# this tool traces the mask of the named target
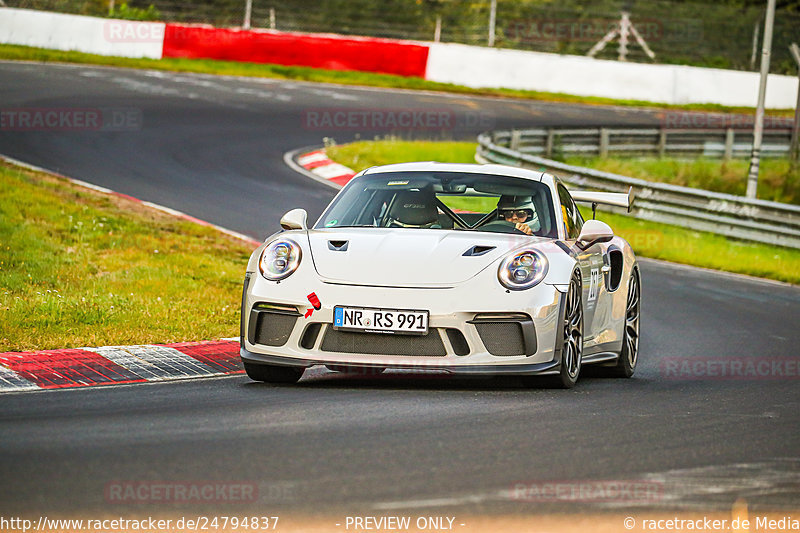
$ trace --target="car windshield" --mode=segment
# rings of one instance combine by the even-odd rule
[[[556,238],[557,232],[550,189],[546,184],[528,179],[486,174],[450,172],[429,172],[415,171],[369,174],[354,178],[327,209],[315,226],[316,229],[349,227],[420,228],[435,230],[453,230],[518,233],[518,223],[527,225],[533,235]]]

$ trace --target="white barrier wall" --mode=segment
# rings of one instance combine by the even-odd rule
[[[0,7],[0,43],[63,50],[69,50],[102,55],[129,57],[161,58],[166,24],[161,23],[115,20],[21,9]]]
[[[724,105],[756,107],[759,79],[758,73],[686,66],[631,63],[583,57],[453,44],[431,43],[429,51],[426,79],[433,81],[458,84],[476,88],[505,88],[657,102],[670,104],[713,103]],[[772,108],[794,108],[797,100],[798,81],[796,77],[770,74],[767,87],[766,106]]]
[[[756,106],[759,78],[758,73],[675,65],[657,65],[593,59],[581,56],[573,56],[452,44],[429,43],[426,76],[427,80],[476,87],[506,88],[677,104],[702,103],[752,107]],[[127,21],[0,7],[0,43],[21,45],[115,56],[162,58],[166,25],[162,23]],[[771,108],[795,108],[798,86],[797,77],[769,75],[766,105]]]

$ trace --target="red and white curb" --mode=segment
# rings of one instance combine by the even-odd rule
[[[139,383],[226,375],[243,373],[239,352],[239,339],[224,339],[219,341],[188,342],[158,345],[111,346],[104,347],[0,353],[0,393],[48,389],[68,388]],[[179,218],[212,228],[257,247],[261,242],[240,233],[223,228],[170,208],[135,198],[125,194],[79,180],[5,156],[0,155],[0,160],[23,168],[56,176],[76,185],[102,193],[130,200]]]
[[[39,390],[127,384],[164,381],[203,377],[209,377],[243,373],[239,352],[239,340],[225,339],[218,341],[190,342],[156,345],[112,346],[106,347],[0,353],[0,393]]]
[[[318,177],[341,186],[345,185],[357,172],[328,158],[324,150],[316,150],[297,157],[297,163],[303,168]]]

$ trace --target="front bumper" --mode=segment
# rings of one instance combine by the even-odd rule
[[[441,371],[454,374],[523,375],[558,373],[560,354],[555,350],[558,315],[563,296],[555,287],[543,284],[526,291],[506,291],[491,277],[475,279],[459,286],[443,288],[407,288],[362,286],[327,283],[312,275],[304,275],[299,271],[290,278],[279,283],[268,281],[256,273],[248,274],[243,294],[242,309],[241,357],[245,362],[308,368],[315,365],[331,365],[353,368],[385,368]],[[368,334],[359,339],[358,334],[343,335],[333,328],[333,307],[338,305],[400,309],[423,309],[429,311],[429,338]],[[271,317],[274,311],[283,331],[262,333],[258,315],[266,309]],[[514,345],[503,333],[519,327],[518,351],[505,347]],[[313,292],[320,298],[321,308],[306,316],[312,306],[305,296]],[[492,324],[497,325],[492,338],[486,336]]]

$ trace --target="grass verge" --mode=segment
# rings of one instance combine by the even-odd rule
[[[791,249],[734,240],[710,233],[694,231],[680,227],[635,219],[631,217],[602,212],[598,212],[598,218],[608,223],[616,233],[629,241],[638,255],[679,263],[800,284],[800,251]],[[424,161],[433,160],[442,162],[465,163],[474,162],[475,144],[466,142],[391,141],[365,141],[330,147],[326,151],[332,159],[357,171],[369,166],[410,161]],[[584,215],[591,216],[590,210],[585,210]]]
[[[98,55],[72,51],[63,51],[15,45],[0,44],[0,60],[17,60],[98,65],[130,68],[251,77],[257,77],[377,87],[435,91],[471,95],[508,97],[555,102],[597,105],[620,105],[624,106],[753,114],[754,108],[747,107],[735,107],[707,104],[670,105],[644,101],[579,96],[557,93],[503,89],[476,89],[458,85],[428,81],[420,78],[352,71],[329,70],[306,67],[201,59],[167,58],[162,59],[128,58]],[[778,116],[792,116],[793,109],[768,110],[768,114]]]
[[[172,217],[132,201],[88,190],[57,177],[0,163],[0,352],[60,348],[205,340],[237,335],[243,271],[252,247],[212,229]]]

